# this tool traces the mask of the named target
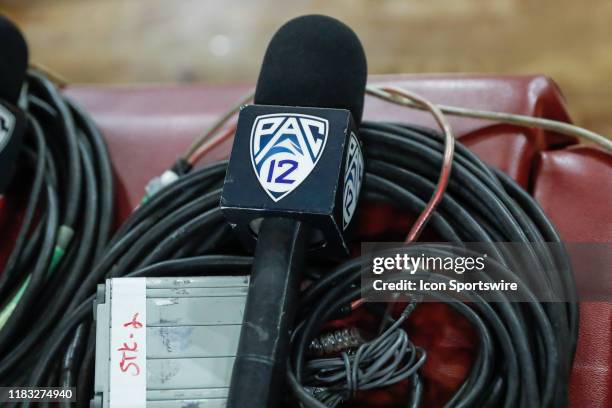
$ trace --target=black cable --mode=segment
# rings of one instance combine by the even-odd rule
[[[27,78],[27,104],[21,107],[27,111],[28,130],[20,176],[15,180],[24,183],[30,178],[27,166],[34,167],[32,185],[23,222],[13,250],[0,280],[0,309],[8,319],[0,328],[0,377],[9,381],[29,369],[22,364],[32,356],[38,356],[48,334],[56,327],[77,288],[94,262],[95,254],[106,245],[113,222],[114,207],[113,178],[109,158],[102,137],[80,108],[66,100],[49,80],[36,71],[30,71]]]
[[[35,174],[23,219],[14,247],[7,261],[3,272],[0,276],[0,299],[6,299],[8,295],[8,291],[12,289],[17,273],[16,269],[20,262],[24,247],[27,243],[27,237],[30,230],[43,186],[45,174],[45,167],[46,147],[41,129],[35,118],[30,117],[31,130],[27,135],[33,138],[36,148],[33,159],[35,170]],[[35,242],[39,239],[33,238],[39,234],[33,233],[30,242]],[[42,224],[38,224],[38,232],[42,234]]]
[[[77,386],[79,406],[85,406],[90,399],[95,347],[91,308],[97,284],[112,276],[183,276],[248,272],[253,262],[235,238],[219,212],[219,194],[227,163],[223,162],[197,169],[177,163],[180,178],[151,196],[110,236],[113,220],[113,189],[111,167],[104,142],[88,116],[71,101],[65,100],[40,73],[30,75],[30,121],[22,168],[33,179],[23,225],[0,284],[4,308],[28,278],[20,303],[0,331],[0,384]],[[571,268],[558,234],[535,201],[507,176],[489,167],[458,142],[448,190],[427,227],[441,239],[460,247],[462,242],[515,242],[543,249],[523,252],[518,259],[502,247],[492,247],[492,265],[483,281],[501,277],[525,283],[527,303],[512,303],[500,293],[493,302],[474,293],[465,293],[459,298],[429,292],[421,295],[443,301],[471,322],[479,334],[479,351],[464,382],[447,406],[566,406],[569,373],[576,345],[578,322],[577,303],[538,302],[535,295],[544,287],[569,299],[577,299]],[[405,406],[421,406],[428,378],[408,368],[416,361],[409,336],[396,331],[381,340],[371,339],[372,344],[398,351],[387,354],[376,348],[365,356],[377,356],[372,362],[377,369],[365,377],[343,376],[338,361],[317,363],[306,353],[312,340],[319,335],[326,322],[346,314],[350,303],[360,297],[360,257],[343,263],[293,259],[297,267],[312,267],[313,280],[296,301],[289,295],[286,303],[297,307],[289,358],[280,358],[291,391],[287,406],[324,407],[315,394],[331,404],[349,398],[362,385],[383,386],[396,379],[414,392]],[[420,127],[388,123],[363,123],[360,132],[366,158],[366,171],[362,200],[386,202],[408,213],[420,213],[436,186],[444,145],[438,132]],[[272,239],[268,245],[260,241],[255,259],[255,272],[262,257],[279,256],[279,271],[290,266],[279,244],[291,245],[292,240]],[[73,236],[59,261],[52,256],[62,225],[71,228]],[[363,365],[353,357],[341,361],[350,368]],[[448,277],[414,275],[418,278],[442,281]],[[320,376],[319,371],[333,367],[333,375]],[[405,237],[391,234],[386,238],[400,242]],[[380,366],[379,358],[389,359],[391,366]],[[264,286],[284,284],[274,278]],[[449,248],[442,246],[435,248],[443,255]],[[261,277],[275,274],[255,274],[252,283]],[[544,244],[559,249],[552,254]],[[12,317],[33,316],[29,321]],[[322,393],[312,391],[316,388],[328,388]],[[315,378],[330,378],[327,384]],[[291,326],[281,326],[286,333]]]
[[[429,224],[443,239],[454,241],[454,231],[461,231],[461,240],[467,242],[493,242],[492,236],[504,241],[543,242],[542,235],[550,242],[559,242],[559,237],[545,230],[541,235],[536,232],[544,225],[541,218],[530,219],[528,214],[542,215],[535,202],[524,193],[516,203],[510,196],[516,196],[519,189],[513,181],[511,187],[507,186],[508,178],[498,178],[492,170],[483,171],[481,162],[459,145],[457,152],[458,157],[447,195],[436,213],[443,219]],[[521,346],[518,353],[521,358],[519,366],[521,382],[519,405],[528,406],[538,405],[540,398],[538,388],[548,384],[542,391],[542,405],[566,405],[568,368],[571,364],[576,336],[576,304],[545,304],[545,309],[529,307],[499,307],[505,303],[491,305],[497,313],[503,312],[514,331],[513,342]],[[433,190],[441,155],[442,145],[431,151],[433,143],[442,139],[434,133],[427,132],[428,141],[423,144],[423,135],[414,136],[421,129],[405,127],[401,129],[379,124],[368,125],[360,132],[366,148],[367,161],[366,192],[372,188],[389,197],[389,202],[400,202],[419,212]],[[307,309],[312,301],[311,309],[305,315],[308,323],[303,330],[307,331],[310,323],[313,336],[324,323],[315,310],[329,310],[330,306],[324,299],[337,297],[342,291],[341,286],[348,288],[358,282],[359,272],[351,276],[348,264],[317,283],[306,293],[302,307]],[[517,270],[523,278],[539,278],[529,286],[534,287],[545,282],[566,281],[565,290],[568,295],[576,294],[569,268],[543,268],[541,261],[546,262],[548,255],[544,253],[545,259],[538,259],[539,254],[529,253],[525,260],[533,269]],[[498,395],[501,402],[511,407],[516,396],[516,374],[510,376],[498,376],[488,387]],[[311,338],[298,336],[294,349],[302,354]],[[293,363],[296,376],[288,378],[295,388],[300,381],[300,358]],[[534,349],[530,340],[534,337],[549,341],[544,349]],[[423,198],[405,194],[407,188]],[[314,293],[325,293],[327,288],[326,298],[315,297]],[[546,276],[557,271],[565,276]],[[309,406],[308,398],[299,398],[305,405]],[[453,405],[459,404],[460,399],[453,399]],[[539,305],[533,298],[530,305]],[[391,179],[397,183],[383,182]],[[527,270],[531,276],[523,275]],[[566,362],[558,365],[557,360]],[[303,397],[305,393],[296,392]],[[561,257],[563,263],[567,257]]]
[[[64,98],[53,84],[42,74],[34,70],[27,73],[29,74],[27,79],[29,88],[33,93],[40,92],[38,96],[51,106],[54,111],[56,125],[60,128],[61,132],[64,136],[64,140],[66,152],[66,159],[62,164],[66,166],[65,210],[63,223],[71,228],[77,220],[81,196],[80,192],[81,186],[81,162],[78,147],[78,138],[73,117],[69,110],[69,107]]]

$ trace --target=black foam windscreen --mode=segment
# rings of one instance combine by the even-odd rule
[[[333,18],[320,15],[307,15],[290,20],[277,31],[271,40],[265,54],[256,89],[254,100],[255,104],[337,108],[350,110],[357,124],[361,123],[367,77],[367,64],[363,47],[356,34],[348,26]]]
[[[16,104],[24,81],[28,64],[28,49],[27,44],[20,30],[8,19],[0,14],[0,98],[13,104]]]

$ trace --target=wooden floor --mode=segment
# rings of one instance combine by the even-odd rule
[[[321,13],[338,17],[354,28],[365,45],[371,73],[405,73],[472,72],[499,73],[544,73],[555,79],[565,93],[574,120],[579,124],[610,136],[612,131],[612,0],[357,0],[275,0],[96,0],[0,0],[0,10],[16,20],[25,31],[31,47],[33,60],[48,67],[73,82],[127,83],[144,82],[254,82],[268,39],[278,26],[291,17],[307,13]]]

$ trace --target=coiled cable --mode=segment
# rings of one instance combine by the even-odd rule
[[[47,335],[61,318],[74,292],[102,252],[109,238],[113,225],[114,208],[113,179],[109,157],[102,136],[86,114],[72,101],[60,94],[56,87],[41,73],[31,69],[27,77],[27,93],[21,108],[27,112],[27,134],[19,169],[8,195],[30,186],[25,212],[16,240],[0,278],[0,376],[3,385],[19,385],[39,356]]]
[[[183,159],[172,167],[179,177],[153,194],[125,221],[113,237],[109,238],[112,222],[112,179],[109,161],[101,138],[89,119],[73,103],[65,100],[41,75],[30,74],[30,129],[24,159],[34,174],[29,204],[16,248],[0,281],[0,292],[5,296],[26,285],[0,333],[0,376],[4,385],[77,386],[78,406],[87,406],[92,395],[95,340],[91,307],[97,284],[110,277],[133,276],[181,276],[248,272],[252,262],[223,218],[218,205],[227,162],[197,168]],[[577,340],[578,314],[577,303],[540,303],[532,295],[532,301],[524,304],[509,303],[506,298],[490,303],[472,292],[466,300],[435,293],[421,293],[448,304],[472,323],[480,337],[479,353],[465,382],[446,405],[451,406],[567,406],[567,384]],[[448,186],[426,226],[449,243],[478,242],[561,243],[559,236],[534,200],[506,175],[486,165],[461,144],[457,142]],[[445,149],[444,137],[434,130],[405,124],[365,122],[359,130],[365,153],[366,173],[361,201],[390,203],[400,211],[421,214],[437,186]],[[302,292],[287,374],[292,391],[288,406],[331,407],[314,396],[309,378],[314,364],[307,353],[310,342],[319,335],[324,324],[362,296],[359,286],[361,258],[333,264],[312,259],[308,265],[310,285]],[[560,290],[568,300],[577,298],[568,259],[543,252],[525,252],[520,265],[500,252],[497,273],[515,276],[526,282],[527,290],[544,284]],[[345,378],[333,377],[341,386],[326,391],[326,402],[348,397],[368,384],[349,355]],[[415,365],[428,351],[402,347],[413,360],[399,378],[416,391],[408,406],[419,406],[423,379]],[[62,258],[53,263],[53,249],[63,226],[74,231]],[[406,346],[409,339],[394,329],[392,339]],[[36,316],[31,323],[15,317]],[[429,275],[426,279],[439,280],[445,277]]]

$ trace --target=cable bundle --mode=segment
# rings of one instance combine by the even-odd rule
[[[401,327],[417,303],[412,301],[406,306],[398,319],[380,335],[371,341],[362,344],[353,351],[344,350],[339,357],[318,358],[312,359],[306,364],[305,373],[307,388],[318,400],[330,407],[335,407],[339,404],[354,397],[357,390],[366,390],[384,387],[395,384],[414,376],[417,385],[421,383],[416,371],[424,364],[426,357],[426,352],[421,348],[414,345],[409,339],[405,330]],[[415,401],[420,401],[421,386],[416,386]]]
[[[225,162],[181,174],[178,180],[156,193],[125,222],[73,296],[62,320],[51,330],[38,358],[27,365],[32,371],[26,384],[60,384],[58,370],[69,372],[63,378],[78,386],[80,404],[84,407],[90,399],[95,335],[74,329],[85,323],[86,328],[91,322],[91,304],[96,286],[104,277],[133,276],[182,276],[215,273],[245,273],[253,260],[244,254],[221,215],[218,205],[221,184],[225,173]],[[524,305],[501,303],[474,302],[472,308],[454,299],[442,299],[465,316],[478,328],[481,338],[481,353],[464,385],[452,400],[451,405],[483,404],[511,406],[542,406],[564,404],[568,375],[576,339],[576,305],[528,303]],[[429,224],[443,239],[450,242],[537,241],[559,242],[558,236],[533,200],[506,176],[488,168],[464,147],[458,144],[454,172],[449,183],[449,189]],[[376,123],[366,123],[361,130],[367,157],[367,171],[364,195],[365,200],[391,202],[403,209],[415,212],[422,210],[434,187],[443,149],[442,139],[436,132],[411,126]],[[295,333],[289,379],[296,396],[306,406],[324,406],[304,386],[307,348],[324,323],[360,296],[359,280],[361,259],[357,258],[330,269],[324,265],[313,265],[321,275],[304,293],[300,313],[303,319]],[[568,292],[574,292],[568,265],[558,265],[565,275],[550,279],[562,278]],[[544,274],[553,269],[542,267],[543,259],[532,259],[533,275]],[[86,350],[83,356],[71,350]]]
[[[61,321],[57,322],[38,359],[29,366],[31,372],[25,384],[58,384],[56,372],[58,365],[64,362],[61,369],[69,373],[65,378],[70,378],[72,382],[62,384],[66,386],[77,386],[78,406],[88,406],[92,391],[95,342],[95,329],[92,325],[92,305],[97,284],[106,278],[128,276],[186,276],[215,274],[247,273],[252,263],[252,257],[238,255],[242,253],[241,246],[234,238],[230,228],[223,218],[219,206],[220,189],[225,173],[226,161],[184,174],[176,181],[155,194],[128,218],[107,246],[103,255],[73,295]],[[71,353],[71,359],[66,356],[73,350],[84,350],[84,353]],[[77,327],[88,328],[75,331]],[[27,402],[21,406],[30,406]]]
[[[13,191],[31,186],[19,232],[0,279],[0,376],[3,385],[22,385],[42,351],[42,346],[64,312],[74,293],[96,261],[102,254],[111,232],[113,221],[113,182],[110,162],[103,139],[88,117],[78,106],[60,94],[53,84],[37,71],[31,71],[27,78],[27,91],[21,99],[21,107],[27,114],[27,137],[19,162],[21,167],[9,193],[9,200]],[[63,375],[58,368],[56,378],[48,381],[58,382]]]
[[[0,377],[3,385],[77,386],[79,406],[87,406],[92,393],[95,341],[91,310],[97,284],[110,277],[133,276],[182,276],[212,274],[247,273],[252,263],[223,218],[218,204],[226,166],[225,162],[194,169],[193,154],[200,156],[222,139],[200,139],[172,169],[176,176],[158,186],[109,241],[112,218],[112,179],[108,157],[101,138],[87,117],[72,103],[66,100],[38,73],[29,74],[28,108],[30,129],[23,162],[33,173],[34,181],[21,231],[0,283],[5,323],[0,332]],[[423,292],[445,302],[467,318],[480,334],[480,352],[465,382],[448,406],[566,406],[567,383],[576,343],[578,314],[576,304],[487,302],[475,295],[465,300]],[[342,366],[333,360],[334,375],[312,383],[314,371],[319,372],[321,361],[307,355],[309,346],[326,322],[336,318],[362,297],[359,285],[361,258],[331,265],[314,261],[309,266],[311,283],[302,294],[298,321],[293,337],[291,358],[288,364],[288,381],[293,391],[288,406],[295,406],[296,399],[305,407],[329,407],[357,391],[389,384],[385,365],[391,356],[381,351],[389,346],[401,356],[391,372],[394,380],[411,379],[415,392],[409,406],[419,406],[421,381],[417,372],[426,353],[411,344],[400,327],[407,314],[400,317],[384,334],[342,358]],[[490,168],[462,145],[456,144],[451,178],[427,225],[443,240],[453,243],[470,242],[560,242],[558,235],[533,199],[505,174]],[[435,131],[414,126],[385,123],[363,123],[360,132],[366,156],[366,174],[362,200],[389,203],[410,213],[422,213],[436,188],[446,146],[443,137]],[[525,270],[516,270],[504,254],[498,254],[499,272],[522,278],[533,287],[543,283],[557,287],[570,300],[576,295],[568,259],[541,252],[525,254]],[[318,400],[313,389],[326,384],[325,404]],[[367,367],[377,367],[375,376]]]
[[[527,268],[513,270],[503,266],[513,264],[506,254],[497,254],[499,272],[528,282],[526,294],[532,301],[527,303],[511,303],[501,297],[498,302],[488,302],[475,294],[455,298],[439,293],[421,293],[446,303],[470,321],[480,334],[480,351],[468,377],[446,406],[566,406],[569,373],[576,345],[578,321],[577,303],[539,303],[531,291],[544,283],[555,286],[568,299],[576,299],[574,282],[567,257],[555,257],[543,250],[524,254]],[[452,172],[446,192],[428,224],[444,240],[451,243],[472,242],[515,242],[526,243],[560,242],[558,234],[533,199],[505,174],[487,166],[465,147],[457,143]],[[365,189],[362,199],[389,203],[413,213],[420,213],[435,190],[444,150],[443,138],[436,132],[419,127],[384,123],[364,123],[360,132],[366,152],[366,170]],[[297,327],[294,342],[294,353],[289,372],[290,385],[305,407],[325,407],[304,386],[305,351],[309,342],[339,308],[361,297],[360,283],[362,259],[356,258],[337,267],[307,289],[303,297],[304,306],[308,311]],[[414,279],[446,279],[442,276],[414,274]],[[409,406],[419,406],[419,400],[412,400]]]

